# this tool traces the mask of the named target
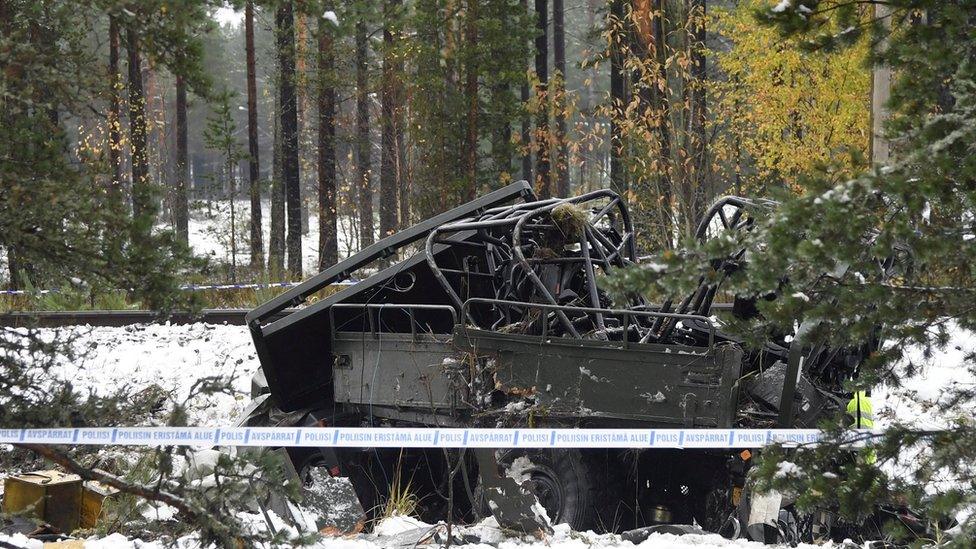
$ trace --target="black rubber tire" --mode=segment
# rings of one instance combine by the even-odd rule
[[[597,527],[596,510],[601,499],[597,483],[588,459],[579,450],[569,449],[565,450],[511,450],[504,452],[497,461],[503,468],[508,467],[517,457],[527,456],[533,465],[525,470],[530,475],[527,488],[534,494],[545,509],[553,524],[567,523],[573,530],[580,531],[592,530]]]

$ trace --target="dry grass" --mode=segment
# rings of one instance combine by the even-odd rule
[[[403,471],[403,451],[401,450],[400,456],[391,483],[389,496],[384,506],[381,518],[386,518],[394,516],[412,516],[416,514],[418,504],[419,500],[417,496],[412,490],[412,477],[404,482]]]
[[[551,211],[550,215],[554,223],[565,236],[569,239],[580,236],[579,235],[588,221],[588,215],[586,211],[578,206],[573,204],[564,203],[557,206]]]

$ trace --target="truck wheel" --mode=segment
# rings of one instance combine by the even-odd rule
[[[597,492],[593,476],[585,458],[579,450],[513,450],[507,451],[497,460],[507,474],[518,474],[523,481],[521,485],[534,495],[546,511],[553,524],[565,523],[575,530],[580,531],[592,530],[595,526],[595,509],[597,505]]]

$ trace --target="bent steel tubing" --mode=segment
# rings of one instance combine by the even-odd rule
[[[472,304],[481,303],[495,306],[502,305],[517,306],[547,310],[572,310],[590,314],[599,313],[609,316],[619,316],[668,317],[678,320],[697,320],[707,325],[709,334],[708,350],[713,349],[716,330],[715,325],[711,318],[699,315],[670,313],[663,313],[655,311],[647,311],[620,309],[611,309],[587,307],[577,307],[539,303],[520,302],[487,298],[470,298],[463,304],[463,309],[470,308]]]
[[[462,311],[463,303],[450,284],[437,264],[434,258],[433,249],[434,240],[441,230],[441,227],[431,231],[426,240],[425,245],[425,257],[428,265],[434,275],[456,307],[458,311]],[[474,323],[474,319],[469,315],[468,320]]]
[[[776,205],[776,201],[763,201],[759,202],[742,198],[737,196],[724,196],[715,200],[703,216],[696,230],[695,237],[701,242],[706,235],[708,227],[712,218],[716,215],[722,215],[724,226],[729,227],[725,223],[724,215],[720,214],[726,205],[731,205],[737,208],[737,217],[741,217],[743,211],[749,207],[757,207],[761,206],[766,207]]]
[[[606,195],[612,191],[601,190],[585,194],[574,198],[562,199],[527,212],[518,219],[512,234],[514,256],[522,266],[531,281],[550,304],[558,307],[558,302],[547,289],[527,260],[522,249],[522,230],[527,220],[552,211],[556,207],[563,204],[574,204],[591,200]],[[568,332],[576,338],[582,338],[562,309],[555,309],[558,318]]]
[[[580,236],[579,240],[587,278],[587,284],[592,307],[599,308],[600,304],[597,286],[596,287],[595,273],[589,252],[590,243],[585,230]],[[605,332],[605,323],[602,313],[596,313],[595,315],[598,329],[602,332]],[[623,337],[627,337],[626,333]]]
[[[558,305],[557,301],[551,294],[528,263],[522,250],[522,230],[527,220],[548,212],[563,204],[575,204],[587,202],[604,197],[609,198],[618,206],[625,229],[625,234],[619,247],[614,245],[596,230],[587,231],[599,239],[603,245],[615,250],[619,254],[626,243],[630,242],[628,249],[632,258],[636,258],[636,249],[633,244],[633,239],[628,239],[632,232],[632,227],[629,214],[616,193],[607,189],[602,189],[574,197],[556,200],[523,214],[513,230],[513,251],[517,260],[522,264],[529,278],[550,304]],[[573,336],[579,338],[580,336],[563,310],[555,310],[560,321]],[[622,257],[618,257],[622,267],[626,264]],[[592,270],[592,263],[587,262],[588,267]],[[589,229],[589,222],[583,229]]]

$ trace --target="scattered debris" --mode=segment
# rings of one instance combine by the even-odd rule
[[[2,509],[4,513],[16,513],[27,512],[49,524],[59,532],[69,533],[78,528],[81,518],[83,485],[81,476],[63,473],[55,470],[46,470],[20,474],[5,478]]]

